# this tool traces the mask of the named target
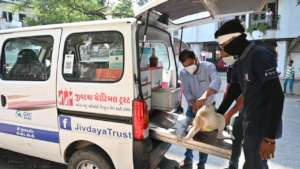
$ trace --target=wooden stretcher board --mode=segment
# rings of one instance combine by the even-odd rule
[[[184,115],[180,115],[173,113],[159,112],[161,113],[156,113],[156,115],[151,118],[150,129],[150,137],[164,142],[181,146],[187,148],[205,153],[226,159],[230,159],[231,153],[231,140],[219,140],[216,138],[217,134],[217,131],[213,132],[201,133],[196,134],[193,139],[186,140],[182,138],[187,134],[186,131],[188,126],[192,120]]]

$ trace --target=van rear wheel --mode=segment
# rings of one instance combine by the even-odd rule
[[[108,160],[100,151],[95,150],[95,148],[91,147],[92,148],[82,149],[84,150],[79,150],[72,155],[70,160],[68,164],[68,169],[113,169]]]

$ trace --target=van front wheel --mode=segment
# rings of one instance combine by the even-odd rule
[[[68,169],[113,169],[108,161],[102,153],[94,149],[90,148],[86,149],[80,150],[73,154],[68,164]]]

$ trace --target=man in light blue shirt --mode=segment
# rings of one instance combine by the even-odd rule
[[[219,91],[221,84],[221,78],[219,77],[214,64],[205,61],[201,62],[195,56],[194,52],[186,49],[181,52],[179,56],[179,59],[182,64],[184,68],[180,73],[180,77],[183,91],[183,93],[188,103],[188,109],[186,115],[191,118],[194,118],[196,113],[198,109],[205,105],[213,104],[214,100],[214,95]],[[185,169],[192,168],[193,160],[193,154],[191,149],[187,149],[184,161],[180,165],[180,167]],[[199,152],[199,158],[198,169],[205,169],[205,164],[207,160],[208,155],[204,153]]]

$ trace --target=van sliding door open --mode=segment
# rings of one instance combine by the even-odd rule
[[[223,158],[229,159],[231,154],[231,144],[225,142],[225,141],[216,139],[217,132],[197,134],[194,139],[186,140],[182,139],[186,134],[187,127],[191,123],[191,119],[187,119],[185,115],[179,115],[171,111],[173,110],[177,110],[180,102],[181,92],[177,85],[177,70],[170,34],[164,30],[154,25],[148,25],[145,38],[144,34],[146,25],[141,25],[138,33],[139,37],[138,46],[142,54],[138,55],[140,58],[139,66],[140,76],[140,89],[138,91],[147,104],[148,112],[149,110],[150,128],[150,136],[152,139],[159,140],[166,143],[173,144],[196,150]],[[151,59],[157,58],[157,66],[151,66]]]
[[[184,115],[178,114],[171,112],[156,111],[152,111],[150,130],[150,137],[168,143],[177,145],[191,149],[201,151],[201,152],[217,156],[222,158],[229,159],[231,155],[231,145],[230,140],[221,140],[217,139],[217,131],[213,132],[204,133],[200,132],[195,135],[193,139],[186,140],[182,138],[187,134],[186,131],[189,125],[193,121]]]

